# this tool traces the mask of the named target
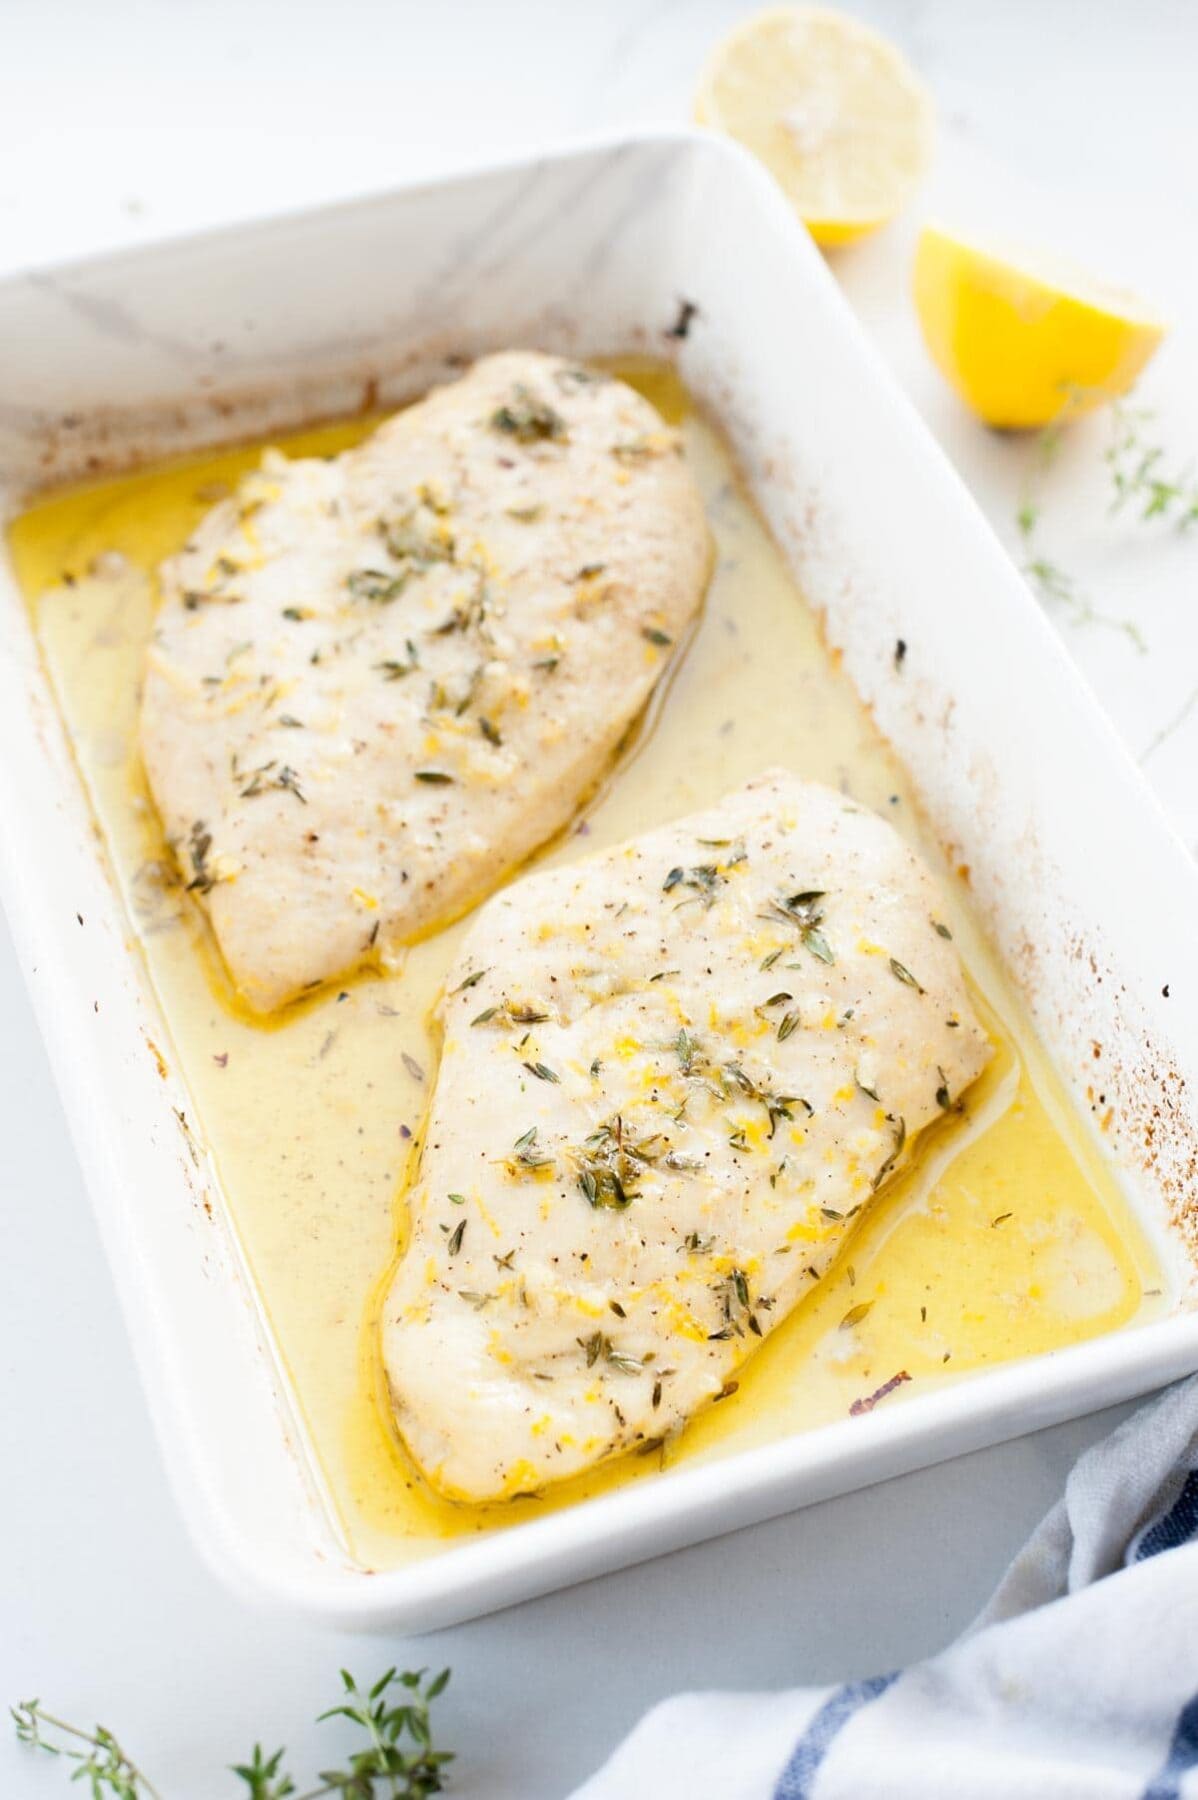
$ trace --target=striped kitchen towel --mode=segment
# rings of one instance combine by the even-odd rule
[[[1023,1800],[1198,1800],[1198,1381],[1196,1377],[1165,1391],[1079,1460],[1059,1502],[1014,1561],[984,1613],[953,1646],[928,1662],[831,1689],[802,1689],[771,1695],[702,1694],[677,1697],[655,1708],[574,1800]]]

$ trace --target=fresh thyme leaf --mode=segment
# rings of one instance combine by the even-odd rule
[[[777,1037],[779,1042],[785,1041],[794,1031],[798,1027],[800,1020],[799,1010],[795,1008],[787,1012],[780,1022],[777,1032]]]
[[[455,777],[451,774],[444,771],[433,769],[424,769],[415,771],[415,780],[430,785],[445,785],[454,783]]]
[[[452,1257],[456,1255],[461,1248],[468,1220],[462,1218],[449,1237],[447,1245],[448,1254]]]
[[[91,1732],[69,1724],[44,1710],[37,1699],[22,1702],[10,1709],[19,1742],[37,1748],[75,1765],[71,1777],[72,1781],[87,1779],[94,1800],[108,1794],[115,1800],[161,1800],[161,1795],[124,1749],[111,1731],[99,1724]]]
[[[944,939],[952,940],[952,932],[946,924],[936,920],[932,920],[933,927],[939,936]]]
[[[642,628],[642,636],[649,642],[658,647],[668,647],[674,642],[670,635],[658,628],[649,626]]]
[[[531,1074],[542,1081],[557,1084],[561,1079],[552,1068],[540,1061],[534,1062],[524,1061],[522,1066]]]

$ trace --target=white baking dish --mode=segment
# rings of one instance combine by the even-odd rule
[[[503,345],[676,355],[689,388],[719,416],[777,536],[861,692],[915,779],[936,832],[970,873],[975,900],[1083,1109],[1098,1085],[1112,1114],[1103,1141],[1178,1281],[1173,1316],[707,1466],[679,1470],[391,1572],[350,1565],[331,1530],[205,1155],[186,1127],[189,1096],[159,1074],[145,1039],[161,1029],[113,893],[11,574],[0,570],[0,867],[3,895],[75,1134],[176,1491],[197,1540],[234,1587],[340,1623],[429,1628],[1131,1395],[1198,1366],[1198,1317],[1187,1307],[1198,1237],[1198,875],[973,504],[865,342],[826,268],[766,176],[748,159],[700,135],[678,134],[589,147],[355,203],[13,279],[0,288],[0,484],[8,513],[42,484],[412,394],[455,358]],[[698,307],[685,338],[667,335],[685,299]]]

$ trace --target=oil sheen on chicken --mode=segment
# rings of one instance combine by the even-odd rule
[[[252,1007],[264,1010],[393,949],[471,905],[568,819],[609,762],[699,610],[710,564],[709,531],[676,433],[625,383],[567,360],[514,351],[480,360],[464,377],[392,418],[359,447],[331,459],[290,460],[272,451],[159,571],[163,601],[147,659],[140,736],[152,792],[191,888],[205,903],[232,980]]]
[[[532,1491],[674,1430],[722,1391],[741,1363],[815,1285],[920,1131],[950,1107],[984,1068],[990,1046],[972,1009],[930,872],[885,821],[829,789],[774,770],[701,813],[583,861],[527,877],[483,907],[449,976],[442,1006],[443,1050],[410,1208],[410,1238],[383,1309],[383,1352],[396,1419],[411,1455],[439,1491],[476,1502]]]

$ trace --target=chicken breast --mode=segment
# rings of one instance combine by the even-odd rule
[[[555,357],[510,352],[483,359],[460,380],[391,419],[360,447],[330,459],[289,460],[272,451],[160,570],[163,601],[146,667],[140,738],[152,791],[191,888],[204,900],[233,981],[253,1007],[267,1010],[459,913],[565,823],[601,775],[699,609],[711,556],[702,504],[681,455],[680,441],[646,401],[619,380]]]
[[[477,1502],[532,1491],[676,1429],[724,1388],[741,1363],[818,1281],[919,1132],[951,1105],[986,1065],[989,1043],[973,1012],[931,875],[888,824],[831,790],[777,770],[760,777],[713,808],[582,862],[529,877],[492,899],[479,915],[446,986],[443,1051],[410,1209],[410,1240],[383,1309],[383,1354],[399,1428],[416,1463],[442,1493]]]

